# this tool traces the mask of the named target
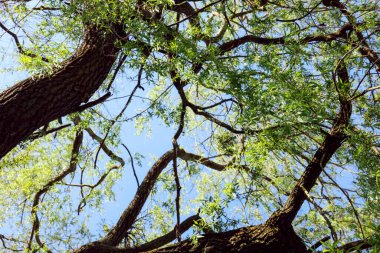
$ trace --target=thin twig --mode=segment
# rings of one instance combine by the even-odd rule
[[[127,150],[127,151],[130,157],[131,163],[132,168],[134,176],[136,180],[137,186],[139,187],[140,185],[138,177],[135,169],[133,156],[132,155],[128,147],[124,144],[121,145]]]
[[[0,23],[0,28],[1,28],[12,37],[13,37],[14,41],[19,52],[20,53],[27,56],[34,58],[38,57],[40,57],[33,53],[27,52],[23,49],[23,48],[18,38],[18,36],[9,29],[1,22]],[[41,57],[42,61],[46,62],[50,62],[49,61],[47,58],[43,57]]]

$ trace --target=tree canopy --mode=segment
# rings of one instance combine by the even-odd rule
[[[259,252],[378,252],[380,248],[380,105],[380,40],[380,3],[375,0],[352,1],[334,0],[281,1],[251,0],[149,0],[0,0],[0,43],[3,61],[0,74],[4,76],[0,96],[0,248],[7,252]],[[135,152],[135,131],[141,136],[161,136],[164,142],[148,143],[143,152]],[[101,217],[102,210],[115,203],[123,208]],[[148,146],[157,149],[152,155]]]

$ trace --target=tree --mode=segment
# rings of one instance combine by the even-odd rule
[[[49,0],[31,1],[3,0],[0,27],[3,31],[2,37],[12,39],[19,56],[18,70],[27,71],[32,76],[2,91],[0,95],[0,145],[2,228],[0,239],[6,251],[49,252],[61,251],[92,252],[311,252],[322,249],[328,252],[377,251],[379,247],[379,88],[379,10],[377,1],[230,1],[226,0],[206,1],[159,0],[147,1],[86,0],[66,1]],[[155,161],[140,184],[134,166],[144,158],[138,154],[133,155],[125,141],[125,131],[132,128],[128,122],[134,120],[138,128],[146,128],[149,123],[158,119],[170,129],[175,126],[170,149]],[[103,221],[103,231],[93,231],[87,219],[94,219],[107,199],[116,198],[115,183],[122,178],[129,163],[133,170],[138,187],[136,194],[115,223]],[[125,86],[117,81],[125,75],[136,78]],[[134,116],[126,110],[135,104],[139,110]],[[182,240],[180,235],[191,229],[187,239]],[[123,105],[120,110],[112,101],[122,101]],[[167,221],[174,217],[174,225]],[[125,97],[126,89],[132,91]],[[154,204],[147,204],[148,197]]]

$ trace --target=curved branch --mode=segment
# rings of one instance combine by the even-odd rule
[[[313,198],[309,193],[309,192],[304,189],[303,189],[308,201],[315,207],[318,212],[323,218],[325,221],[327,225],[330,230],[331,236],[335,242],[336,240],[337,242],[338,238],[337,234],[329,218],[328,217],[326,212],[315,202]]]
[[[112,151],[108,148],[102,138],[97,135],[91,128],[86,128],[85,131],[89,134],[91,138],[95,140],[100,144],[100,148],[113,160],[117,161],[120,163],[120,167],[124,167],[125,163],[125,162],[122,158],[118,156]]]
[[[151,250],[159,248],[167,244],[176,239],[177,235],[177,230],[179,231],[180,235],[192,227],[197,221],[201,220],[201,217],[197,214],[190,217],[185,220],[180,224],[178,230],[177,228],[177,226],[167,234],[153,240],[149,242],[139,246],[136,248],[136,252],[148,251]]]
[[[39,236],[40,221],[37,215],[38,206],[40,202],[40,197],[45,193],[55,184],[62,180],[68,175],[76,171],[77,164],[78,160],[78,156],[83,139],[83,132],[79,130],[76,134],[73,144],[70,161],[68,168],[51,180],[46,184],[35,194],[33,202],[32,207],[31,215],[33,219],[32,231],[30,237],[28,245],[28,249],[30,249],[32,242],[34,236],[40,247],[44,247],[44,242],[43,244]]]
[[[364,231],[361,222],[359,213],[355,207],[353,200],[350,197],[346,190],[341,187],[325,170],[323,170],[324,174],[328,177],[333,184],[334,185],[342,192],[348,201],[350,205],[353,210],[353,212],[358,223],[362,235],[364,238]]]
[[[138,177],[136,171],[134,164],[134,159],[129,149],[126,145],[122,143],[122,146],[126,149],[128,154],[130,158],[132,170],[137,184],[137,187],[141,186],[140,185]]]
[[[180,120],[178,128],[172,139],[173,151],[174,151],[173,164],[173,169],[175,181],[176,189],[176,197],[175,201],[176,205],[176,216],[177,220],[176,229],[176,234],[179,242],[180,240],[181,242],[180,223],[180,200],[181,186],[178,173],[177,163],[177,159],[179,147],[177,141],[179,137],[182,133],[184,128],[184,122],[186,111],[186,107],[182,102],[182,107],[180,116]]]
[[[358,27],[358,23],[355,18],[348,9],[346,5],[342,3],[338,0],[323,0],[322,2],[325,6],[338,8],[342,14],[346,17],[350,24],[358,39],[358,43],[360,46],[360,50],[361,54],[367,58],[372,64],[376,65],[377,71],[380,71],[380,59],[378,55],[375,51],[371,49],[365,37]]]
[[[214,170],[219,171],[223,171],[227,169],[228,165],[225,165],[219,164],[207,158],[191,153],[186,152],[184,149],[179,149],[178,153],[178,157],[186,161],[193,161],[203,165]]]
[[[197,10],[194,9],[187,1],[181,0],[176,0],[174,5],[170,6],[172,10],[182,14],[185,14],[186,16],[185,18],[167,26],[170,27],[175,26],[187,20],[189,20],[194,24],[198,25],[199,27],[199,21],[195,20],[196,14],[197,15],[206,9],[220,2],[225,1],[223,0],[218,0],[214,2],[212,2]]]
[[[1,28],[12,37],[20,54],[34,58],[38,57],[40,57],[33,53],[27,52],[23,49],[23,48],[19,40],[17,35],[10,30],[1,22],[0,23],[0,28]],[[46,62],[49,62],[49,60],[43,57],[41,57],[42,60]]]
[[[170,74],[174,85],[177,90],[182,101],[182,103],[185,107],[189,107],[195,114],[204,116],[205,118],[235,134],[242,134],[246,133],[246,130],[240,130],[236,129],[224,122],[223,122],[209,114],[209,113],[202,110],[202,108],[190,102],[187,98],[185,93],[183,89],[184,84],[185,84],[178,76],[177,72],[173,70]]]
[[[100,239],[98,242],[102,244],[111,245],[115,246],[119,244],[134,223],[136,219],[147,199],[158,177],[163,170],[169,163],[173,159],[174,155],[173,150],[170,150],[160,157],[155,164],[154,164],[145,177],[137,191],[134,198],[129,205],[124,211],[120,217],[117,223],[104,238]],[[76,252],[82,252],[81,250]]]
[[[240,168],[249,173],[253,174],[253,176],[258,176],[272,185],[280,192],[283,191],[278,186],[273,179],[267,176],[263,175],[259,175],[254,171],[251,170],[248,166],[244,165],[236,165],[231,162],[226,164],[220,164],[213,161],[209,159],[196,154],[190,153],[181,148],[178,152],[178,157],[185,161],[192,161],[203,165],[211,169],[218,171],[223,171],[228,169],[228,167],[233,166]],[[289,193],[285,192],[284,193],[285,195],[289,195]]]
[[[273,45],[301,43],[302,44],[313,42],[328,42],[333,41],[339,38],[347,38],[347,32],[353,29],[353,26],[350,24],[344,24],[340,29],[333,33],[325,35],[320,35],[308,36],[299,40],[289,40],[285,37],[270,38],[260,37],[253,35],[248,35],[226,42],[218,47],[221,51],[223,53],[230,51],[246,43],[250,42],[263,45]]]

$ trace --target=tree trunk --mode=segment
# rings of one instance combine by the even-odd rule
[[[281,227],[270,226],[270,225],[266,223],[261,225],[242,228],[222,233],[210,234],[205,235],[205,237],[199,238],[197,243],[190,241],[184,241],[172,246],[155,250],[150,252],[161,253],[187,252],[202,253],[234,252],[245,253],[253,252],[258,253],[305,253],[307,250],[303,242],[295,233],[291,226],[279,228]]]
[[[6,154],[13,148],[27,137],[34,131],[41,127],[58,118],[73,112],[81,103],[86,102],[100,86],[107,76],[111,69],[116,59],[119,49],[115,47],[115,43],[117,36],[112,33],[104,34],[95,29],[89,29],[81,46],[72,57],[62,63],[62,66],[51,74],[40,78],[35,77],[31,77],[18,83],[6,90],[0,93],[0,158]]]
[[[301,238],[296,235],[291,225],[282,227],[272,224],[270,219],[266,223],[256,226],[247,227],[220,233],[206,234],[194,241],[190,240],[186,240],[176,244],[148,251],[137,248],[120,248],[95,242],[85,245],[74,252],[77,253],[98,253],[102,252],[113,253],[135,253],[139,252],[160,253],[179,253],[183,252],[200,253],[223,253],[227,252],[238,253],[269,253],[306,253],[307,250]]]

